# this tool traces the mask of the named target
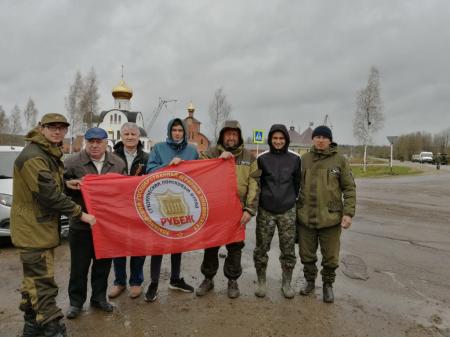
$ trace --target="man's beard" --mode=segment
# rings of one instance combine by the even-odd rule
[[[235,150],[239,145],[239,144],[237,141],[234,145],[230,146],[226,144],[224,144],[224,148],[227,150]]]

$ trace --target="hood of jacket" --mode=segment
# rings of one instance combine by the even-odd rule
[[[239,122],[235,120],[228,120],[223,123],[223,125],[221,129],[217,143],[217,144],[225,148],[223,141],[225,131],[230,130],[237,130],[239,135],[239,140],[237,145],[232,149],[225,149],[232,152],[242,146],[244,142],[243,141],[241,127]]]
[[[182,119],[178,118],[173,118],[175,119],[170,120],[167,127],[167,135],[166,142],[173,148],[179,151],[180,150],[187,146],[188,142],[188,134],[186,125]],[[184,133],[183,139],[181,143],[176,143],[173,139],[171,133],[172,127],[173,125],[177,120],[181,125],[183,129]]]
[[[63,154],[61,148],[62,143],[60,144],[53,144],[48,141],[40,131],[38,126],[37,128],[34,128],[28,132],[25,138],[26,141],[35,143],[39,145],[45,152],[57,158],[61,158]]]
[[[270,151],[274,153],[284,153],[288,151],[288,149],[290,142],[290,137],[287,129],[285,125],[281,124],[275,124],[271,126],[268,136],[268,140],[267,141],[270,148]],[[284,146],[282,149],[278,150],[275,149],[272,144],[272,134],[276,132],[281,132],[284,134],[285,140],[286,141]]]

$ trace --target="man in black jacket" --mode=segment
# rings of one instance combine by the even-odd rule
[[[266,293],[266,270],[268,259],[268,253],[276,227],[278,227],[280,251],[280,261],[282,269],[282,293],[287,298],[293,298],[295,294],[291,287],[292,272],[296,262],[295,250],[296,220],[296,200],[299,193],[301,161],[299,155],[288,150],[290,140],[288,132],[285,126],[280,124],[276,124],[271,127],[268,137],[268,142],[270,150],[263,153],[257,159],[258,167],[261,171],[261,189],[258,212],[256,220],[256,246],[254,252],[254,261],[258,279],[258,286],[254,294],[259,297],[264,297]]]
[[[140,141],[140,129],[136,123],[127,122],[121,126],[121,141],[115,144],[114,149],[114,153],[124,161],[126,165],[128,175],[133,176],[137,176],[145,174],[148,157],[148,153],[144,152],[142,143]],[[131,256],[130,261],[129,296],[134,299],[139,297],[142,292],[142,284],[144,279],[143,274],[143,267],[145,260],[145,256]],[[114,284],[107,296],[110,298],[117,298],[126,288],[127,279],[126,266],[126,257],[118,257],[113,259],[114,272],[115,276]]]

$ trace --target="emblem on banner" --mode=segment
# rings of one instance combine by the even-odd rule
[[[161,214],[166,217],[187,216],[189,211],[186,202],[182,193],[174,193],[169,190],[164,194],[157,194],[156,197],[158,201]]]
[[[158,173],[147,176],[138,186],[135,191],[135,206],[138,213],[144,223],[157,233],[168,238],[183,238],[191,235],[200,230],[206,221],[208,214],[207,200],[205,195],[196,182],[184,173],[173,171],[167,171]]]

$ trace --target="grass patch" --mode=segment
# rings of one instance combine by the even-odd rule
[[[365,173],[362,166],[352,166],[352,170],[354,177],[360,178],[361,177],[379,177],[394,176],[411,175],[415,175],[423,173],[423,171],[411,167],[401,166],[393,166],[393,172],[390,171],[390,167],[384,166],[367,166],[367,170]]]
[[[368,157],[367,160],[368,165],[373,164],[385,164],[389,162],[389,160],[388,159],[378,158]],[[359,157],[354,157],[350,159],[350,164],[363,164],[363,158]]]

